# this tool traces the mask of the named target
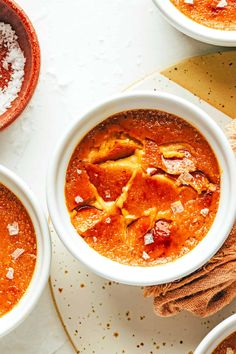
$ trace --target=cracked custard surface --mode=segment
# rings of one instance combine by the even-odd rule
[[[85,136],[75,149],[68,166],[66,175],[65,192],[66,202],[73,226],[89,245],[102,255],[121,263],[131,265],[149,266],[171,261],[183,255],[196,246],[208,232],[216,216],[220,193],[220,170],[214,153],[206,140],[195,128],[179,117],[156,110],[129,110],[110,117],[98,125]]]

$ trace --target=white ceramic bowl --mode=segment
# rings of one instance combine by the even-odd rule
[[[236,31],[231,31],[215,29],[207,27],[196,22],[192,20],[186,16],[176,8],[170,0],[153,0],[163,16],[164,16],[169,23],[180,31],[189,36],[200,41],[216,45],[233,47],[236,46]]]
[[[16,306],[9,312],[1,317],[0,318],[0,337],[5,335],[19,325],[27,316],[30,313],[37,302],[47,282],[49,274],[51,255],[51,246],[47,222],[36,199],[25,183],[16,175],[6,168],[0,165],[0,182],[16,195],[25,207],[31,219],[35,229],[37,241],[37,257],[35,270],[31,281],[27,290]]]
[[[212,354],[212,351],[225,339],[231,334],[236,331],[236,315],[232,315],[218,325],[211,331],[208,334],[202,341],[194,352],[194,354]]]
[[[236,214],[236,205],[235,201],[236,189],[236,167],[235,158],[230,146],[223,132],[213,120],[199,108],[179,97],[164,93],[155,93],[146,91],[119,95],[99,104],[88,112],[80,117],[64,135],[59,143],[51,160],[47,183],[47,199],[50,215],[56,231],[64,244],[72,254],[76,258],[103,277],[123,283],[135,285],[148,285],[169,282],[183,277],[199,268],[211,258],[221,246],[231,230]],[[70,158],[76,146],[87,133],[98,124],[115,113],[132,109],[157,109],[175,114],[183,118],[197,128],[206,138],[212,147],[218,159],[222,171],[221,194],[219,209],[214,222],[209,232],[196,248],[176,261],[161,265],[150,267],[143,267],[123,265],[104,257],[91,248],[77,233],[71,223],[69,214],[66,206],[64,193],[66,172]]]

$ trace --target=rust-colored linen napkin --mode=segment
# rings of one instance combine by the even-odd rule
[[[226,305],[229,304],[236,295],[236,223],[234,227],[225,243],[215,256],[202,268],[194,273],[178,281],[163,285],[146,287],[145,290],[145,296],[154,296],[154,310],[157,315],[166,317],[174,315],[183,310],[186,310],[202,317],[208,316],[216,312]]]
[[[236,222],[231,233],[222,247],[212,259],[202,268],[190,275],[178,281],[166,284],[146,287],[144,292],[146,297],[154,297],[154,310],[157,315],[165,317],[174,315],[184,310],[186,310],[200,317],[206,317],[215,313],[231,302],[236,296]],[[229,139],[235,151],[236,145],[236,125],[234,121],[230,127],[229,132]]]

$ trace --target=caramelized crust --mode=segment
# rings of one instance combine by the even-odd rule
[[[236,5],[235,0],[219,1],[221,0],[194,0],[192,4],[184,0],[171,0],[174,5],[184,14],[188,17],[197,22],[205,26],[221,30],[227,30],[231,31],[236,30]]]
[[[67,205],[71,215],[71,221],[77,231],[91,247],[103,255],[121,263],[133,265],[152,265],[172,260],[181,256],[193,248],[205,236],[214,220],[218,206],[220,190],[220,173],[218,164],[214,154],[208,143],[197,130],[180,118],[167,113],[154,110],[135,110],[120,113],[107,119],[88,133],[75,149],[67,169],[65,191]]]

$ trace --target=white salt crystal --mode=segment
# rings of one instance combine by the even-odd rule
[[[14,269],[11,267],[9,267],[6,274],[6,278],[9,278],[7,279],[12,280],[14,277]]]
[[[151,175],[156,174],[154,173],[158,170],[156,168],[152,168],[150,167],[146,169],[146,173],[151,176]]]
[[[178,184],[189,185],[190,182],[193,181],[193,176],[188,172],[185,172],[181,173],[177,180],[177,182]]]
[[[144,244],[147,245],[154,243],[154,239],[152,234],[153,233],[149,232],[148,233],[144,235]]]
[[[184,0],[184,3],[189,4],[194,4],[194,0]]]
[[[219,1],[219,3],[217,4],[217,8],[223,8],[227,6],[228,4],[229,3],[225,0],[223,0]]]
[[[18,235],[19,231],[19,226],[18,222],[15,222],[15,220],[12,224],[8,224],[7,227],[8,231],[10,236],[13,236]]]
[[[10,107],[12,102],[16,99],[21,89],[22,84],[24,79],[24,69],[26,60],[17,40],[18,38],[11,26],[11,25],[0,22],[0,50],[2,47],[7,48],[7,52],[5,58],[2,59],[2,65],[7,71],[10,65],[12,71],[10,79],[6,86],[4,88],[0,88],[0,114],[2,114]]]
[[[14,260],[18,259],[25,251],[24,249],[17,248],[11,255]]]
[[[75,202],[78,204],[83,202],[84,201],[82,197],[78,196],[75,197]]]
[[[183,212],[184,210],[184,208],[181,202],[182,201],[177,201],[171,204],[171,208],[174,214]]]
[[[151,257],[144,251],[143,250],[142,258],[145,260],[149,259]]]
[[[205,218],[209,213],[209,209],[208,208],[204,208],[200,211],[201,215],[203,215]]]

